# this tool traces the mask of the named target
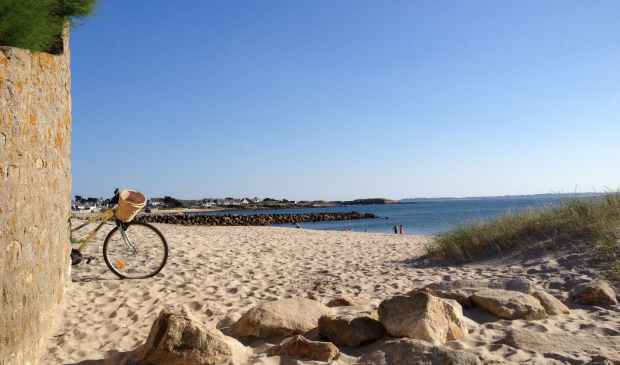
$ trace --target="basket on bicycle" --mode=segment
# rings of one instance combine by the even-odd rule
[[[132,220],[135,216],[146,204],[146,200],[143,194],[130,190],[123,190],[119,196],[118,206],[115,213],[116,218],[124,222],[128,222]]]

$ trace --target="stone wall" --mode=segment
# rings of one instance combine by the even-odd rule
[[[188,225],[229,226],[261,226],[277,224],[292,224],[309,222],[366,219],[374,219],[379,217],[371,213],[362,214],[354,212],[317,213],[297,214],[224,214],[191,214],[175,215],[171,214],[163,215],[139,215],[133,220],[140,222]]]
[[[71,173],[70,155],[71,109],[68,33],[64,40],[63,53],[55,55],[45,53],[33,54],[29,51],[10,47],[0,47],[0,365],[34,364],[49,339],[50,331],[70,277],[68,218],[70,210]]]

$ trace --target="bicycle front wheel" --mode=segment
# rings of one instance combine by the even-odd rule
[[[123,231],[118,227],[114,228],[108,235],[105,240],[103,247],[103,254],[106,264],[113,273],[122,278],[133,279],[138,279],[152,277],[162,270],[167,260],[168,252],[168,248],[166,240],[159,230],[149,224],[138,222],[123,223],[124,229],[124,238]]]

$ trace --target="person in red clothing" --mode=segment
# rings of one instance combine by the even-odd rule
[[[400,234],[403,234],[403,227],[404,226],[400,225]]]

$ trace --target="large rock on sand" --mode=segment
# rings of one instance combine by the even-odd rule
[[[365,365],[409,365],[413,364],[420,365],[482,365],[483,363],[478,356],[464,351],[451,349],[443,347],[434,346],[422,341],[405,338],[390,340],[383,343],[375,350],[363,355],[357,363]]]
[[[326,337],[337,346],[356,347],[365,342],[378,340],[387,334],[383,324],[376,319],[361,315],[354,315],[331,316],[322,316],[319,320],[318,327],[320,335]]]
[[[536,320],[548,318],[546,310],[537,299],[530,295],[514,291],[510,291],[498,289],[486,289],[473,293],[472,300],[476,306],[480,307],[485,311],[504,319],[514,320],[515,319]]]
[[[614,305],[618,304],[613,288],[608,283],[601,281],[585,284],[581,284],[574,288],[570,295],[570,299],[573,303],[591,305]]]
[[[318,327],[318,321],[321,316],[331,314],[331,310],[319,302],[314,300],[303,298],[292,298],[276,301],[266,302],[254,307],[244,314],[234,325],[233,330],[235,335],[249,340],[262,339],[268,338],[274,336],[288,336],[300,334]]]
[[[555,333],[545,332],[537,332],[522,328],[520,329],[510,329],[506,331],[505,338],[505,342],[509,345],[518,349],[523,349],[546,354],[557,354],[561,358],[569,359],[577,354],[596,354],[596,352],[606,351],[616,354],[620,353],[620,340],[615,336],[603,336],[584,331],[575,333],[561,331]]]
[[[532,294],[532,296],[539,300],[541,304],[545,309],[549,315],[570,314],[569,308],[556,298],[550,294],[542,291],[537,291]]]
[[[368,300],[342,296],[337,298],[332,299],[328,302],[326,306],[329,307],[352,306],[358,306],[367,305],[371,302]]]
[[[470,309],[475,308],[471,299],[471,295],[477,291],[482,290],[479,288],[462,288],[460,289],[455,289],[446,291],[442,290],[435,290],[434,293],[435,296],[446,299],[451,299],[457,301],[462,307],[466,309]]]
[[[198,321],[190,314],[184,310],[172,308],[164,308],[160,313],[151,330],[146,343],[141,352],[138,360],[148,365],[196,365],[213,364],[231,356],[238,350],[244,350],[244,346],[234,339],[223,335],[219,330],[207,327]]]
[[[436,297],[424,292],[419,292],[409,296],[396,296],[381,303],[378,310],[379,318],[390,335],[397,337],[407,337],[422,340],[434,344],[440,344],[450,340],[456,340],[467,334],[461,306],[454,301]]]
[[[510,279],[499,279],[491,281],[473,280],[463,279],[433,283],[426,286],[428,288],[434,291],[440,290],[443,291],[451,291],[456,289],[473,288],[501,289],[505,290],[521,292],[527,294],[532,294],[534,291],[533,285],[528,279],[521,277],[522,278]]]
[[[308,340],[301,335],[297,335],[290,341],[283,345],[279,345],[274,349],[273,354],[275,356],[285,355],[286,353],[293,358],[306,358],[314,360],[329,362],[339,354],[338,348],[332,342],[321,342]]]

